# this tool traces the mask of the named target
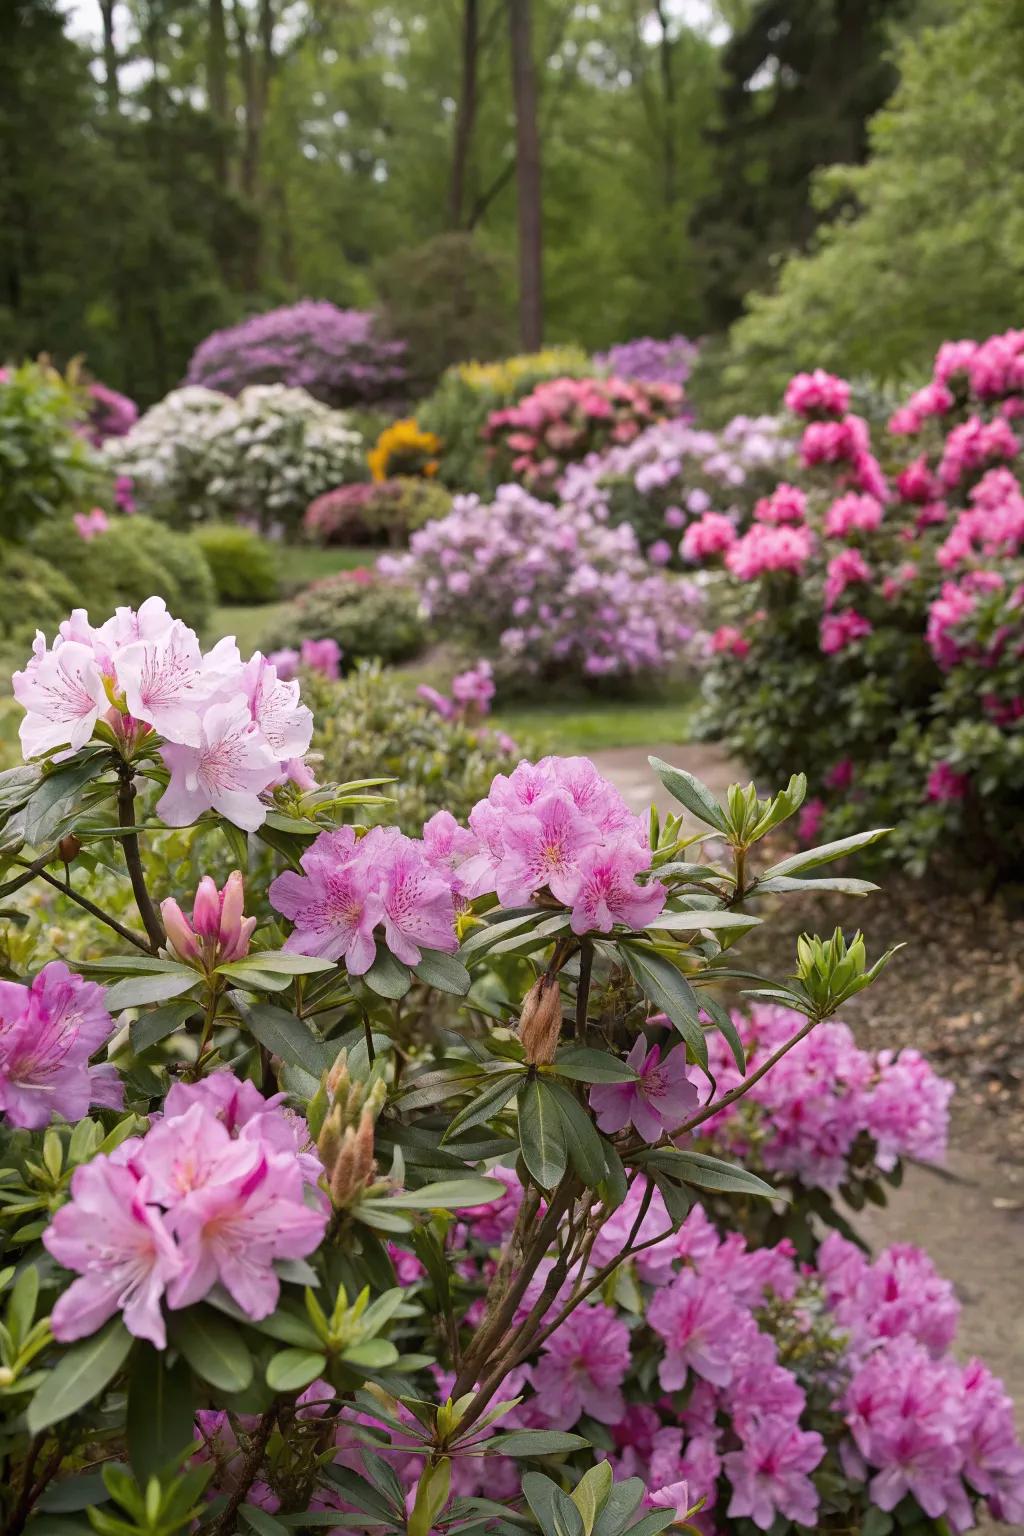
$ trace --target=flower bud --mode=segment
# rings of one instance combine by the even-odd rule
[[[347,1097],[351,1081],[348,1069],[348,1048],[343,1048],[338,1054],[327,1076],[326,1085],[327,1091],[332,1102],[338,1099]]]
[[[178,958],[187,963],[196,963],[199,959],[199,947],[194,933],[179,905],[173,898],[168,898],[161,903],[160,911],[168,942]]]
[[[549,1064],[554,1058],[561,1031],[562,1018],[560,989],[557,975],[543,974],[533,985],[523,1002],[519,1026],[519,1033],[528,1064],[536,1065]]]
[[[219,936],[221,913],[221,897],[211,876],[205,874],[200,881],[193,904],[192,925],[196,934],[203,938],[216,940]]]
[[[317,1142],[317,1151],[328,1178],[332,1176],[342,1145],[344,1126],[340,1109],[336,1108],[325,1118]]]
[[[62,861],[66,864],[72,863],[81,850],[82,845],[80,841],[72,832],[60,839],[58,846],[58,852]]]
[[[374,1115],[368,1108],[363,1111],[357,1130],[350,1126],[345,1129],[329,1180],[330,1196],[335,1209],[345,1209],[356,1203],[374,1175]]]

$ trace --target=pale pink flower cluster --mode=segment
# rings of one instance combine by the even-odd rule
[[[451,696],[444,695],[430,685],[422,684],[416,688],[417,696],[434,709],[446,720],[462,719],[468,716],[485,716],[489,713],[496,690],[491,662],[482,658],[470,668],[454,676],[451,682]]]
[[[311,743],[312,712],[300,702],[298,682],[284,682],[258,651],[245,663],[232,636],[204,653],[193,630],[170,615],[162,598],[150,597],[137,612],[122,607],[98,629],[92,626],[84,609],[62,622],[51,649],[38,631],[28,666],[13,675],[13,693],[26,712],[19,734],[26,759],[61,749],[74,753],[88,741],[102,719],[125,741],[136,743],[147,730],[157,733],[159,753],[170,773],[170,782],[158,806],[159,815],[170,826],[186,826],[211,808],[247,832],[258,828],[268,814],[263,794],[295,773],[308,776],[301,759]]]
[[[278,1304],[280,1285],[276,1261],[304,1258],[318,1247],[326,1228],[330,1206],[316,1188],[321,1169],[314,1152],[304,1149],[306,1125],[282,1109],[283,1094],[266,1100],[252,1084],[221,1071],[193,1085],[175,1084],[165,1099],[164,1112],[143,1137],[132,1138],[76,1169],[71,1181],[71,1201],[57,1212],[42,1238],[53,1259],[79,1276],[60,1296],[52,1313],[53,1335],[63,1343],[92,1334],[118,1312],[129,1332],[164,1350],[166,1345],[165,1303],[172,1311],[196,1304],[219,1283],[253,1321],[269,1316]]]
[[[108,530],[110,525],[108,517],[103,508],[96,506],[86,513],[76,512],[73,517],[73,523],[76,531],[84,542],[91,542],[94,538]]]
[[[547,757],[535,764],[524,761],[509,775],[497,774],[487,797],[470,812],[469,826],[478,846],[456,869],[463,893],[469,898],[495,891],[504,907],[523,905],[544,889],[571,910],[571,926],[574,933],[609,932],[615,923],[641,929],[661,912],[667,892],[656,879],[642,885],[637,878],[650,867],[651,854],[645,825],[629,811],[619,794],[586,757]]]
[[[798,575],[803,571],[815,548],[814,535],[808,527],[776,526],[756,522],[725,554],[725,564],[728,570],[741,581],[752,581],[767,572],[787,572]]]
[[[302,873],[287,870],[272,882],[269,893],[271,904],[295,925],[284,947],[290,951],[344,962],[350,974],[363,975],[375,961],[378,928],[388,950],[406,965],[419,964],[424,948],[455,953],[453,870],[423,842],[409,838],[393,827],[374,827],[360,839],[349,825],[321,833],[301,857]]]
[[[850,401],[850,387],[848,382],[819,368],[812,372],[796,374],[789,382],[784,397],[785,407],[795,414],[809,417],[820,416],[843,416],[848,412]]]
[[[5,1118],[10,1125],[34,1129],[46,1126],[55,1115],[71,1123],[87,1115],[90,1105],[119,1109],[123,1101],[123,1089],[115,1068],[109,1064],[90,1066],[90,1058],[111,1038],[115,1025],[105,1006],[103,988],[72,973],[64,963],[55,960],[46,965],[28,986],[0,979],[0,1122]]]

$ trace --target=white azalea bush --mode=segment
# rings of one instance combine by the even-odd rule
[[[301,388],[278,385],[252,385],[233,398],[193,384],[174,391],[144,414],[128,434],[107,444],[104,457],[116,473],[131,478],[139,507],[183,526],[202,520],[242,518],[267,530],[296,528],[311,499],[344,483],[365,478],[364,441],[345,413],[324,405]]]
[[[800,809],[803,778],[766,800],[736,786],[721,806],[692,775],[656,762],[663,783],[705,831],[689,832],[680,816],[637,818],[587,759],[551,757],[497,775],[464,824],[442,808],[412,838],[385,821],[381,778],[317,785],[306,757],[314,724],[298,684],[227,637],[209,649],[155,597],[97,623],[77,609],[13,677],[25,763],[0,776],[0,853],[5,922],[39,884],[88,918],[90,959],[35,960],[0,983],[0,1527],[7,1536],[174,1536],[331,1529],[461,1536],[655,1536],[670,1526],[710,1530],[731,1478],[730,1515],[763,1530],[835,1529],[854,1505],[812,1482],[825,1440],[799,1423],[804,1388],[773,1370],[816,1303],[810,1274],[776,1343],[757,1309],[761,1285],[790,1283],[783,1259],[748,1260],[697,1211],[780,1197],[766,1180],[697,1140],[880,972],[860,939],[803,937],[788,981],[758,978],[735,956],[763,895],[809,888],[864,893],[863,883],[807,874],[878,839],[872,831],[752,871],[751,848]],[[895,1468],[869,1497],[908,1529],[942,1532],[947,1506],[961,1530],[981,1497],[1009,1519],[1017,1480],[1003,1398],[975,1372],[949,1413],[940,1407],[925,1450],[949,1463],[938,1480]],[[788,1030],[754,1066],[721,993],[736,983],[788,1012]],[[638,1342],[628,1391],[667,1393],[654,1416],[675,1449],[666,1457],[642,1427],[611,1457],[608,1427],[626,1415],[631,1329]],[[639,1258],[656,1245],[668,1289],[643,1326],[632,1304]],[[701,1382],[728,1388],[743,1340],[757,1343],[758,1400],[743,1419],[743,1386],[714,1398]],[[696,1283],[734,1301],[703,1350],[690,1297]],[[832,1352],[815,1381],[817,1414],[847,1412]],[[878,1431],[853,1437],[871,1467],[891,1451]],[[147,849],[168,839],[190,841],[191,857],[170,862]],[[112,878],[131,890],[133,909],[101,900]],[[716,1088],[719,1036],[737,1075]],[[712,834],[722,862],[694,858]],[[698,1282],[687,1266],[702,1221]]]

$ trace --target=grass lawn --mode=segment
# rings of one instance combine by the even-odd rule
[[[294,594],[314,582],[339,572],[371,565],[383,550],[375,547],[340,547],[320,548],[315,546],[279,544],[272,547],[283,593]],[[258,605],[227,605],[214,608],[207,630],[209,644],[224,634],[234,634],[244,654],[263,647],[264,637],[276,624],[286,605],[286,600]]]
[[[603,700],[586,702],[572,701],[526,704],[499,709],[492,718],[493,724],[519,740],[528,741],[544,752],[586,755],[594,751],[612,747],[651,747],[659,743],[681,743],[687,740],[695,702],[692,695],[683,693],[674,701]]]

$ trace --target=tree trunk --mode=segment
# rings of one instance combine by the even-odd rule
[[[543,333],[543,251],[541,163],[537,106],[537,84],[532,48],[531,0],[508,0],[512,80],[516,117],[516,158],[518,216],[520,341],[524,351],[531,352],[540,349]]]
[[[464,220],[464,205],[468,165],[477,105],[477,70],[479,47],[479,0],[464,0],[462,20],[462,52],[461,83],[455,127],[450,195],[450,222],[453,229],[462,229]]]
[[[659,50],[659,61],[662,85],[663,108],[663,197],[666,211],[672,212],[678,197],[676,136],[677,132],[677,115],[676,106],[677,96],[673,65],[673,46],[663,0],[657,0],[656,9],[660,29]]]
[[[215,160],[218,182],[222,188],[226,186],[228,174],[228,112],[227,45],[224,6],[224,0],[209,0],[208,12],[207,61],[207,90],[210,113],[216,131]]]
[[[118,66],[118,60],[115,46],[113,21],[115,0],[100,0],[103,32],[104,83],[107,108],[112,115],[118,113],[120,104]]]

